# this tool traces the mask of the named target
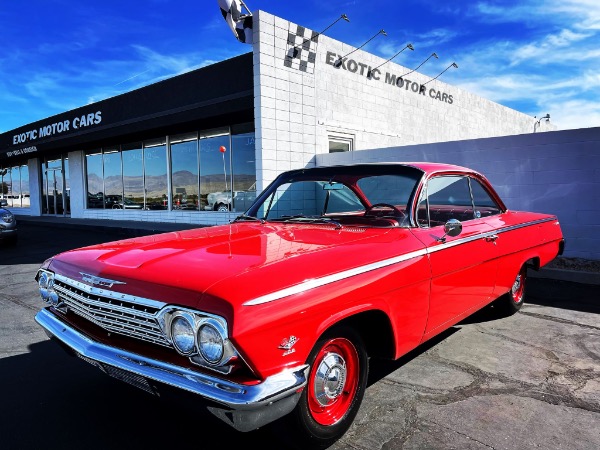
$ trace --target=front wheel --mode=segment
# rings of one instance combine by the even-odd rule
[[[229,210],[229,209],[228,205],[221,203],[220,204],[219,203],[215,209],[215,210],[219,212],[228,212]]]
[[[340,328],[322,337],[314,347],[309,357],[310,371],[307,384],[294,411],[287,418],[291,425],[294,445],[299,448],[322,449],[328,447],[340,438],[350,427],[359,409],[365,392],[368,374],[368,356],[360,335],[350,328]]]

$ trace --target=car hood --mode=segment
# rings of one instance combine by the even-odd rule
[[[82,280],[86,274],[126,283],[113,285],[112,289],[129,294],[198,308],[203,295],[213,298],[226,299],[233,307],[251,299],[313,279],[390,257],[392,251],[390,243],[401,245],[401,241],[412,237],[408,230],[347,227],[337,229],[331,225],[314,225],[241,223],[160,234],[112,242],[69,251],[56,256],[49,264],[49,268],[77,280]]]

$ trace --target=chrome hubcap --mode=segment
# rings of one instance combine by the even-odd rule
[[[521,285],[521,275],[518,275],[516,278],[514,283],[512,287],[512,291],[513,295],[518,292]]]
[[[329,353],[320,363],[317,369],[314,384],[314,393],[316,398],[320,405],[325,406],[332,404],[336,398],[342,394],[346,379],[347,371],[345,362],[341,355],[334,353]]]

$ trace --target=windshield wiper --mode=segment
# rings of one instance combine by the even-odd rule
[[[258,221],[262,224],[266,223],[265,222],[265,220],[256,217],[243,214],[241,214],[234,219],[233,222],[242,221],[247,221],[245,220],[252,221]]]
[[[334,219],[328,217],[318,216],[307,216],[300,214],[299,215],[287,216],[282,216],[276,219],[271,219],[271,221],[296,222],[329,223],[334,224],[336,229],[340,229],[343,228],[343,225]]]

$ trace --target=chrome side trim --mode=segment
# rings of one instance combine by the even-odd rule
[[[427,255],[427,249],[422,249],[407,254],[358,267],[320,278],[306,280],[300,284],[265,295],[248,301],[243,304],[245,306],[253,306],[269,302],[298,293],[355,276],[391,265],[406,261],[418,257]]]
[[[141,297],[120,293],[105,289],[94,287],[89,285],[64,276],[57,273],[53,274],[57,280],[93,295],[95,295],[112,298],[117,300],[121,300],[133,303],[151,307],[158,309],[165,307],[166,303]]]
[[[558,221],[556,217],[550,217],[548,218],[535,220],[535,221],[525,223],[516,225],[514,225],[496,230],[496,233],[502,233],[529,226],[543,223],[547,222],[556,221],[558,225]]]
[[[243,303],[243,306],[254,306],[270,302],[292,295],[296,294],[358,275],[412,259],[477,240],[490,238],[495,241],[495,237],[499,234],[510,231],[529,226],[556,220],[556,218],[546,218],[524,223],[486,232],[464,238],[457,239],[424,249],[411,252],[407,254],[373,263],[326,276],[321,278],[306,280],[296,285],[258,297]]]
[[[46,309],[42,309],[35,317],[36,322],[45,329],[48,334],[57,339],[78,354],[92,361],[121,369],[128,372],[191,392],[236,411],[254,411],[263,408],[271,408],[273,403],[293,396],[307,383],[308,365],[303,365],[284,370],[255,385],[242,385],[191,370],[187,368],[142,356],[97,342],[84,335],[63,321]]]

